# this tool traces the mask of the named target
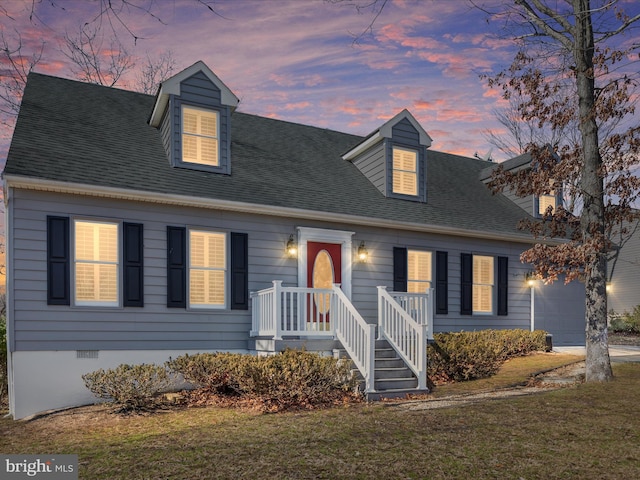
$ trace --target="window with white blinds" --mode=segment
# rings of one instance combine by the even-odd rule
[[[546,195],[540,195],[538,203],[539,208],[538,209],[538,214],[542,216],[546,213],[548,207],[552,207],[552,213],[556,207],[556,203],[557,199],[554,191],[553,190],[550,194]]]
[[[473,313],[493,313],[493,308],[494,269],[494,258],[490,256],[483,256],[473,255],[473,292],[472,296],[473,302]]]
[[[226,272],[226,234],[213,232],[192,230],[189,233],[189,307],[200,308],[225,307],[225,284]]]
[[[212,166],[219,166],[219,112],[182,105],[182,161],[186,162]]]
[[[414,293],[424,293],[427,289],[431,288],[432,274],[432,252],[409,250],[407,252],[407,291]]]
[[[74,257],[75,275],[75,304],[79,305],[106,306],[117,306],[119,302],[119,260],[118,234],[119,228],[117,223],[85,221],[76,220],[74,223],[75,227],[75,253]]]
[[[393,193],[416,196],[418,193],[417,176],[417,152],[412,150],[395,147],[393,149]]]

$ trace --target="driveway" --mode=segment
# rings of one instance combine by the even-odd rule
[[[611,361],[615,363],[640,362],[640,346],[620,345],[609,345],[609,352]],[[553,351],[561,353],[572,353],[578,355],[586,355],[585,347],[554,347]]]

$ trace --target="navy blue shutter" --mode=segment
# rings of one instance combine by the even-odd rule
[[[471,315],[473,311],[472,294],[473,296],[473,269],[472,254],[461,253],[461,288],[460,311],[461,315]]]
[[[127,223],[123,223],[123,305],[126,307],[144,307],[144,293],[143,288],[144,283],[143,260],[143,224]]]
[[[444,251],[436,251],[436,274],[435,291],[436,313],[439,314],[448,314],[448,252]]]
[[[407,270],[407,249],[402,247],[393,247],[393,291],[402,292],[406,292],[407,290],[408,275]]]
[[[498,264],[497,279],[497,315],[508,315],[508,257],[497,257]]]
[[[70,305],[70,238],[69,217],[47,216],[47,305]]]
[[[231,294],[231,300],[230,309],[247,310],[249,303],[248,280],[248,235],[244,233],[231,232],[231,260],[230,264],[231,276],[230,274],[231,282],[230,288]]]
[[[167,307],[172,308],[186,308],[186,283],[187,269],[186,246],[186,228],[167,226]]]

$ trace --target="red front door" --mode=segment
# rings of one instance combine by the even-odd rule
[[[307,244],[307,287],[311,288],[330,289],[334,283],[341,283],[341,244],[314,242],[309,241]],[[310,302],[314,306],[308,310],[309,316],[309,321],[316,323],[318,328],[323,330],[328,329],[330,302],[330,295],[322,294],[314,294]]]

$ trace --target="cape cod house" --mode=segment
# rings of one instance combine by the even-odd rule
[[[93,402],[80,377],[84,373],[125,363],[161,363],[180,354],[216,351],[269,353],[288,345],[326,352],[342,347],[365,377],[367,391],[425,387],[425,344],[432,332],[484,329],[535,328],[552,332],[554,344],[584,344],[584,296],[581,284],[530,287],[525,281],[529,268],[519,262],[519,255],[533,239],[515,227],[519,220],[552,199],[517,199],[491,194],[484,183],[494,163],[432,150],[432,139],[408,111],[402,111],[365,137],[237,112],[238,99],[207,66],[200,61],[163,83],[154,96],[37,74],[30,74],[4,172],[6,215],[10,411],[17,419],[48,409]],[[377,338],[413,378],[383,378],[397,366],[375,373]],[[521,159],[513,159],[512,168],[521,168]]]

